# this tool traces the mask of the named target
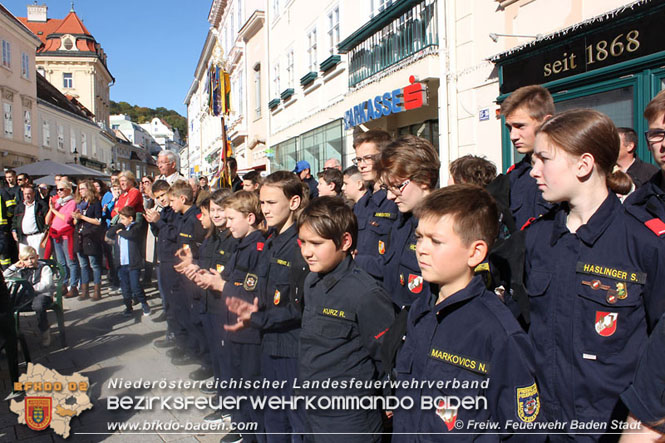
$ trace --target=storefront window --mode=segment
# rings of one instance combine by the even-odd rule
[[[429,140],[438,153],[439,150],[439,131],[438,120],[431,120],[427,121],[400,128],[399,129],[399,135],[411,134]]]
[[[632,86],[629,86],[600,93],[585,96],[558,102],[555,105],[557,112],[578,108],[590,108],[604,113],[612,119],[617,127],[626,127],[633,128],[634,124],[634,92]]]
[[[343,145],[342,119],[336,121],[310,131],[281,143],[274,147],[274,156],[271,161],[271,171],[284,170],[293,170],[297,161],[304,160],[308,161],[311,167],[311,171],[313,175],[323,169],[323,165],[326,160],[330,158],[335,158],[342,161]]]

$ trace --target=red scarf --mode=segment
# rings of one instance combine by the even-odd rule
[[[66,239],[68,240],[68,250],[69,258],[73,260],[74,258],[74,253],[73,249],[74,245],[73,239],[74,227],[69,225],[68,227],[64,229],[59,232],[52,228],[49,229],[49,237],[57,243],[59,243]],[[51,256],[52,243],[49,241],[47,241],[44,253],[44,258],[48,260]]]

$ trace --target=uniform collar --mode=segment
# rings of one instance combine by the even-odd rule
[[[518,174],[516,175],[522,176],[530,171],[532,167],[531,162],[532,154],[526,154],[524,158],[515,164],[515,168],[512,172]]]
[[[263,239],[263,231],[257,230],[253,232],[240,239],[238,245],[238,249],[243,249]]]
[[[404,226],[409,223],[413,224],[413,225],[417,224],[417,219],[413,216],[412,212],[405,213],[399,212],[398,225],[400,228]]]
[[[324,292],[328,292],[346,275],[355,267],[354,263],[351,256],[347,256],[335,269],[326,274],[314,273],[315,278],[311,281],[310,287],[311,287],[321,282],[323,285]]]
[[[191,216],[192,213],[196,213],[198,210],[198,208],[194,205],[192,205],[183,215],[184,217],[188,217]]]
[[[283,233],[279,234],[276,229],[271,229],[268,236],[267,241],[269,241],[271,249],[279,249],[283,245],[291,241],[295,238],[297,234],[296,229],[296,224],[295,222],[288,228]]]
[[[604,232],[616,216],[617,212],[621,210],[622,206],[615,194],[610,191],[606,199],[588,221],[577,230],[576,236],[587,245],[592,246],[596,241]],[[561,204],[561,210],[557,211],[554,220],[554,226],[551,239],[551,245],[554,246],[558,240],[565,234],[570,232],[566,225],[567,216],[569,211],[567,204]]]
[[[440,303],[436,304],[439,294],[437,285],[431,285],[431,294],[427,303],[418,303],[419,310],[414,313],[415,322],[428,313],[433,312],[437,316],[437,320],[440,321],[441,317],[446,310],[452,306],[458,307],[481,295],[487,289],[481,276],[476,274],[466,287],[450,296]]]
[[[368,207],[372,196],[371,189],[368,188],[364,195],[360,198],[356,204],[360,207]]]
[[[377,207],[382,205],[383,203],[387,198],[387,193],[384,189],[379,189],[379,190],[375,192],[371,192],[370,197],[372,200],[377,206]],[[370,192],[370,189],[368,189],[368,192]]]

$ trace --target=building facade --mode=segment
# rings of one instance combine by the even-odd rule
[[[1,54],[2,58],[0,66],[0,109],[2,113],[0,124],[0,168],[15,168],[39,159],[38,136],[34,127],[38,120],[37,113],[37,108],[35,60],[35,52],[41,43],[38,38],[4,7],[0,4],[0,32]]]
[[[292,169],[298,160],[308,160],[314,173],[323,169],[323,163],[330,158],[340,159],[344,167],[351,165],[354,133],[374,128],[384,129],[394,135],[412,133],[429,139],[437,147],[439,143],[438,113],[439,57],[438,0],[386,2],[368,2],[362,5],[346,0],[335,0],[313,4],[302,0],[287,2],[275,0],[269,6],[268,23],[270,35],[288,35],[288,39],[269,38],[270,70],[270,145],[272,169]]]
[[[159,146],[160,150],[169,150],[177,154],[179,153],[182,145],[182,141],[178,129],[173,127],[160,118],[155,117],[147,123],[140,124],[141,127],[148,132]],[[159,152],[155,152],[152,154],[156,154]]]
[[[72,8],[67,16],[63,19],[48,18],[48,9],[46,5],[27,5],[27,16],[18,19],[42,41],[37,51],[36,60],[37,70],[52,84],[70,99],[75,99],[88,109],[94,116],[95,122],[107,129],[109,124],[110,106],[109,89],[114,80],[107,66],[107,57],[101,46],[87,29]]]
[[[39,74],[35,73],[37,77],[37,112],[38,118],[35,122],[34,132],[36,141],[39,147],[37,155],[39,160],[50,160],[61,163],[78,163],[84,166],[104,172],[109,172],[112,161],[113,147],[115,143],[115,135],[109,131],[102,129],[92,120],[82,107],[78,107]]]

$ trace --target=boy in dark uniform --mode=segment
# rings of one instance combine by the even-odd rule
[[[398,382],[417,380],[445,383],[441,386],[424,385],[410,389],[399,387],[395,393],[400,397],[411,397],[418,405],[421,398],[436,398],[430,408],[397,409],[394,414],[394,441],[430,441],[431,436],[407,436],[402,433],[439,434],[436,441],[475,441],[477,429],[464,427],[471,422],[496,423],[498,432],[510,432],[510,423],[531,423],[537,420],[540,407],[539,391],[534,378],[535,368],[529,339],[512,315],[495,294],[487,290],[480,276],[474,276],[474,268],[485,259],[498,230],[498,214],[495,203],[486,191],[476,186],[464,184],[451,186],[431,192],[414,212],[418,219],[416,252],[423,277],[432,287],[431,295],[419,298],[410,308],[405,342],[398,354],[394,373]],[[476,399],[478,403],[462,407],[449,399],[468,397]],[[444,384],[453,380],[469,383],[469,387],[455,387]],[[500,435],[487,436],[492,441],[500,441]]]
[[[543,199],[534,179],[530,176],[531,166],[531,158],[534,148],[536,132],[541,125],[555,113],[554,102],[548,90],[538,85],[530,85],[515,90],[501,105],[501,114],[505,119],[505,125],[509,132],[511,141],[518,153],[524,155],[523,159],[509,168],[507,175],[509,182],[509,195],[510,209],[518,228],[522,227],[529,219],[544,214],[552,207]]]
[[[381,183],[376,168],[382,149],[393,140],[386,131],[375,129],[358,135],[354,140],[354,148],[357,156],[353,161],[361,175],[367,190],[357,201],[353,208],[358,221],[358,243],[355,259],[359,266],[380,281],[384,278],[384,257],[388,250],[390,233],[392,227],[398,217],[399,212],[394,202],[388,199],[385,190],[380,187]]]
[[[378,283],[368,274],[357,266],[350,255],[357,240],[357,221],[351,210],[340,199],[332,197],[318,197],[299,216],[297,225],[302,254],[311,270],[304,284],[304,308],[299,345],[299,380],[316,381],[330,380],[341,381],[354,379],[365,381],[380,380],[383,371],[379,363],[379,351],[383,336],[394,320],[394,312],[390,299]],[[351,433],[343,437],[344,442],[381,442],[382,416],[379,410],[357,410],[344,408],[331,410],[306,410],[306,417],[315,442],[340,442],[340,437],[331,433]],[[364,396],[377,394],[373,389],[364,385],[335,390],[315,389],[306,390],[309,395]]]
[[[176,225],[180,216],[170,207],[169,196],[170,185],[164,180],[157,180],[153,185],[152,189],[154,198],[157,204],[156,208],[146,210],[145,219],[149,222],[151,231],[157,239],[157,250],[159,263],[158,268],[158,285],[163,307],[163,313],[167,322],[167,330],[166,337],[155,341],[155,346],[160,348],[171,347],[175,346],[176,324],[172,307],[174,293],[178,292],[178,279],[173,270],[176,260],[175,254],[177,250],[177,234]],[[182,336],[183,331],[179,331]]]
[[[176,365],[183,365],[192,363],[196,356],[205,359],[209,351],[202,328],[193,306],[193,285],[185,276],[177,275],[180,291],[174,294],[174,308],[180,327],[187,329],[187,343],[180,345],[182,349],[190,350],[191,354],[177,352],[171,353],[172,363]],[[196,260],[199,256],[199,249],[205,237],[205,232],[199,220],[200,211],[194,204],[192,189],[186,181],[176,181],[170,188],[170,205],[175,212],[181,215],[176,226],[178,250],[189,250]]]
[[[224,202],[224,213],[227,219],[227,226],[233,237],[240,240],[236,249],[222,273],[201,270],[197,279],[197,284],[205,289],[210,289],[221,292],[225,298],[237,298],[253,304],[259,295],[260,278],[257,271],[264,246],[265,237],[260,228],[263,222],[263,218],[258,197],[255,192],[241,190],[230,196]],[[229,360],[231,376],[235,379],[256,380],[260,374],[261,332],[253,328],[245,328],[228,333],[229,350],[224,352]],[[242,435],[247,439],[252,437],[263,441],[263,422],[262,411],[253,409],[247,400],[240,404],[239,411],[233,413],[233,422],[258,422],[257,435]],[[257,396],[260,392],[250,389],[234,392],[235,395]],[[226,324],[233,325],[237,323],[237,316],[229,312]]]

